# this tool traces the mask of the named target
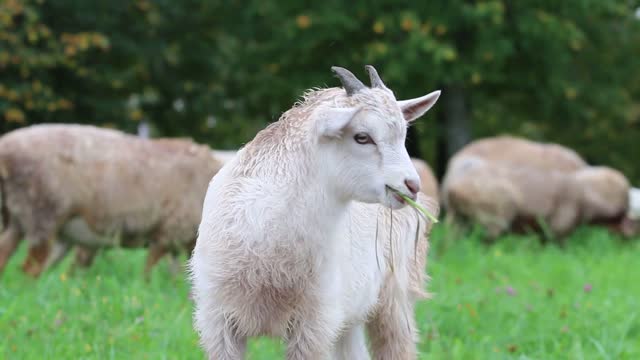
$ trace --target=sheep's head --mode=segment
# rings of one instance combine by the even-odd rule
[[[372,87],[367,87],[348,70],[338,67],[331,67],[342,83],[347,95],[339,102],[324,104],[316,109],[313,115],[317,139],[332,183],[340,194],[346,198],[369,203],[380,203],[388,207],[397,208],[404,206],[404,202],[396,191],[415,199],[420,188],[420,179],[410,159],[405,146],[405,142],[408,125],[425,113],[434,105],[440,94],[438,90],[418,98],[400,101],[396,100],[393,92],[386,87],[373,67],[365,66],[371,80]]]
[[[585,219],[589,221],[594,220],[617,218],[623,216],[627,211],[629,204],[629,194],[630,184],[624,175],[618,171],[604,166],[592,166],[579,170],[575,175],[579,186],[583,189],[582,208],[581,210]]]

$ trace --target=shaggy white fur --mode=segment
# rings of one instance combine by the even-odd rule
[[[198,238],[190,265],[195,306],[194,323],[209,359],[238,359],[243,357],[247,337],[262,335],[286,338],[288,359],[365,359],[369,357],[365,342],[364,328],[368,325],[375,357],[387,359],[415,357],[413,317],[411,279],[416,279],[414,251],[418,219],[411,209],[405,209],[402,199],[388,190],[388,186],[417,199],[437,214],[437,204],[417,194],[421,183],[404,145],[407,123],[424,114],[437,100],[439,92],[399,103],[387,87],[373,87],[351,92],[338,88],[309,91],[303,100],[261,132],[229,161],[211,181],[205,200]],[[426,234],[421,241],[422,253],[426,254]],[[422,222],[421,231],[429,230],[430,225]],[[389,246],[389,235],[395,241]]]

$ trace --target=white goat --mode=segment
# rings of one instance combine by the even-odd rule
[[[404,200],[388,188],[402,192],[415,199],[420,187],[419,177],[404,147],[407,124],[424,114],[439,99],[439,90],[412,100],[397,101],[372,66],[366,66],[373,86],[369,89],[345,68],[331,67],[345,87],[309,91],[303,100],[262,131],[213,177],[205,199],[196,247],[189,263],[195,304],[194,325],[200,336],[200,342],[210,359],[238,359],[243,357],[248,336],[280,336],[287,340],[287,359],[322,359],[327,358],[368,359],[364,330],[365,324],[371,325],[369,334],[376,359],[415,358],[415,342],[410,300],[407,268],[415,237],[397,238],[391,255],[391,247],[379,258],[376,253],[377,230],[376,213],[405,207]],[[415,232],[406,221],[393,229],[396,234]]]

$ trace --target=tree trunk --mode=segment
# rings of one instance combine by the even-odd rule
[[[443,108],[439,115],[438,120],[439,130],[437,167],[436,172],[439,179],[441,179],[445,172],[448,160],[459,150],[465,145],[471,141],[471,125],[468,113],[468,105],[463,87],[459,85],[453,85],[444,87],[442,95]]]
[[[408,129],[406,139],[406,147],[409,154],[412,157],[422,158],[421,156],[419,136],[418,135],[415,126],[410,126]]]

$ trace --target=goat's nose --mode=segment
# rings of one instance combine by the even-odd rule
[[[405,182],[406,187],[407,187],[412,194],[415,195],[419,192],[420,188],[420,184],[418,181],[411,179],[406,179]]]

